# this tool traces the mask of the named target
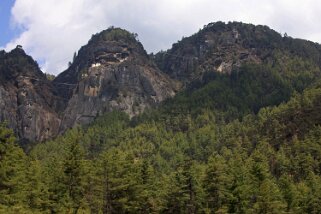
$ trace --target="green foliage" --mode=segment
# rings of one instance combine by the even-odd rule
[[[26,181],[26,176],[28,171],[27,158],[22,149],[17,146],[15,140],[12,130],[7,129],[4,124],[0,124],[0,211],[14,212],[15,209],[21,211],[26,206],[27,198],[25,192],[29,184]]]
[[[101,36],[103,40],[108,41],[120,41],[131,42],[135,42],[137,37],[137,34],[131,33],[125,30],[124,29],[111,27],[111,28],[108,29],[102,32],[100,35]]]
[[[177,112],[181,113],[184,118],[187,113],[194,115],[203,110],[206,109],[216,112],[217,116],[229,121],[242,117],[247,114],[253,113],[257,113],[262,107],[278,105],[283,102],[288,100],[293,92],[299,89],[295,85],[291,85],[288,79],[292,78],[291,81],[298,77],[282,77],[275,69],[268,66],[262,65],[249,64],[242,67],[237,71],[233,71],[230,75],[211,72],[204,74],[202,80],[193,82],[186,91],[175,97],[176,98],[167,102],[162,110],[163,114],[170,115],[169,122],[172,126],[176,126],[174,119],[181,115],[172,115]],[[184,127],[176,127],[180,130]],[[307,85],[309,81],[305,81]]]
[[[46,73],[45,72],[46,79],[50,81],[53,81],[54,80],[56,76],[52,74]]]
[[[0,212],[7,213],[320,213],[321,177],[321,96],[320,82],[315,82],[313,66],[304,78],[294,74],[296,66],[309,67],[309,63],[302,65],[290,62],[283,75],[278,71],[282,64],[276,66],[246,65],[230,75],[208,73],[201,82],[196,82],[185,91],[156,109],[149,110],[140,116],[130,119],[125,113],[111,112],[97,118],[92,124],[72,129],[56,139],[36,145],[27,156],[16,144],[13,132],[0,125]]]

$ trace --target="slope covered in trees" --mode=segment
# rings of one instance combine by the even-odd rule
[[[8,126],[12,128],[21,142],[27,148],[35,141],[44,141],[55,137],[73,126],[88,124],[98,116],[114,110],[124,111],[132,117],[158,105],[165,100],[180,92],[173,105],[188,113],[204,108],[221,110],[229,121],[251,113],[257,113],[260,108],[281,103],[288,100],[295,91],[301,92],[320,77],[321,46],[318,44],[281,35],[266,26],[258,26],[236,22],[216,22],[207,25],[197,33],[174,44],[171,49],[149,56],[137,39],[137,35],[123,29],[111,27],[92,36],[88,43],[79,49],[68,69],[50,81],[32,58],[25,53],[20,46],[8,53],[0,50],[0,122],[7,121]]]
[[[110,112],[98,117],[91,124],[75,127],[53,140],[37,144],[26,153],[18,146],[12,132],[1,124],[0,128],[0,213],[277,213],[321,213],[321,87],[318,45],[308,42],[281,36],[265,27],[255,27],[246,25],[244,32],[241,24],[236,24],[234,29],[219,23],[204,28],[201,32],[174,45],[173,49],[155,56],[157,63],[161,68],[178,69],[172,76],[186,83],[185,89],[156,108],[147,110],[141,115],[131,118],[126,113],[117,111]],[[236,31],[244,36],[235,43],[237,48],[256,47],[262,51],[249,53],[247,60],[240,64],[230,67],[228,72],[219,72],[216,67],[208,70],[212,52],[204,53],[204,63],[196,65],[197,69],[184,70],[184,59],[174,66],[168,66],[174,59],[167,59],[181,54],[186,60],[186,53],[194,54],[191,41],[201,41],[201,36],[218,31],[219,26],[223,28],[221,37],[210,37],[207,41],[226,45],[235,40]],[[228,53],[222,60],[230,61],[233,54]],[[227,40],[219,40],[226,36]],[[169,64],[164,63],[165,58]]]
[[[275,107],[261,108],[258,113],[242,116],[242,120],[222,121],[221,110],[201,109],[190,114],[167,116],[166,105],[152,113],[158,116],[153,119],[144,115],[131,121],[126,114],[119,112],[108,113],[87,127],[75,128],[53,141],[37,145],[27,156],[13,144],[10,132],[2,127],[1,141],[14,152],[2,152],[10,149],[2,149],[1,163],[7,166],[11,163],[15,166],[9,174],[7,167],[1,167],[1,176],[6,176],[1,181],[1,193],[6,196],[1,199],[1,210],[7,212],[24,212],[37,213],[64,213],[68,212],[79,213],[252,213],[319,213],[321,196],[321,128],[320,107],[321,85],[316,83],[301,94],[295,93],[288,102]]]

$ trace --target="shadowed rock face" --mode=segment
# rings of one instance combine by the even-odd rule
[[[51,82],[46,77],[40,70],[36,62],[19,47],[8,53],[0,51],[0,121],[7,121],[9,127],[14,130],[21,141],[43,141],[53,137],[77,124],[85,124],[91,122],[96,116],[112,110],[118,110],[126,112],[131,116],[141,113],[145,108],[153,106],[169,97],[174,96],[179,86],[177,82],[172,80],[160,71],[150,59],[140,43],[136,40],[135,35],[121,29],[108,29],[92,37],[88,44],[82,47],[71,66]]]
[[[77,124],[85,124],[91,122],[96,116],[108,111],[117,110],[123,111],[132,116],[139,114],[147,107],[151,107],[167,98],[174,96],[179,86],[177,83],[169,78],[159,70],[149,58],[142,46],[136,39],[134,35],[124,30],[118,29],[109,29],[93,36],[87,45],[81,48],[71,67],[56,78],[54,83],[63,82],[71,84],[75,84],[74,87],[66,87],[60,90],[60,94],[69,100],[64,111],[63,124],[62,131]]]
[[[283,55],[291,58],[295,56],[302,58],[307,58],[317,64],[321,65],[319,57],[321,50],[320,45],[308,41],[297,39],[293,39],[286,36],[282,37],[280,34],[266,26],[255,25],[233,22],[226,24],[222,22],[216,22],[207,25],[197,33],[189,37],[184,38],[180,41],[174,44],[170,50],[160,52],[154,56],[154,60],[160,69],[174,79],[187,83],[201,77],[204,72],[212,72],[231,73],[232,70],[237,71],[243,64],[257,64],[266,63],[272,65],[277,60],[270,56],[276,51],[279,51]]]
[[[284,37],[265,26],[257,26],[240,23],[226,23],[219,22],[209,24],[197,33],[177,43],[169,50],[149,57],[140,42],[136,40],[137,36],[119,28],[111,28],[93,36],[88,43],[79,50],[70,67],[51,82],[47,80],[45,76],[40,70],[36,62],[19,47],[8,53],[0,50],[0,121],[7,121],[9,127],[13,128],[21,140],[36,141],[42,141],[54,137],[77,124],[86,124],[92,121],[97,116],[109,111],[116,110],[124,111],[131,116],[137,115],[145,109],[153,106],[172,96],[185,85],[193,85],[193,81],[207,79],[205,73],[215,72],[230,73],[239,69],[243,64],[252,63],[256,64],[265,63],[270,66],[277,62],[282,64],[293,56],[310,60],[318,69],[321,65],[321,46],[308,41]],[[275,60],[276,56],[280,55],[281,59]]]
[[[24,51],[20,48],[16,48],[9,53],[1,52],[0,57],[0,121],[6,121],[9,127],[14,129],[21,141],[43,141],[57,135],[60,127],[60,120],[56,111],[58,108],[60,101],[54,94],[54,89],[51,84],[40,70],[36,62],[31,57],[26,55]]]

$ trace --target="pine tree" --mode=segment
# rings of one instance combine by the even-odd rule
[[[253,213],[281,213],[285,212],[286,207],[286,203],[284,202],[283,197],[279,189],[269,171],[269,167],[268,162],[265,156],[257,150],[255,150],[252,155],[252,162],[250,172],[252,177],[251,181],[253,185],[254,193],[252,197],[253,204],[251,209]]]
[[[100,190],[103,190],[100,193],[102,199],[101,204],[102,205],[101,210],[103,214],[116,213],[134,212],[138,209],[137,202],[137,198],[138,176],[138,172],[136,169],[136,164],[134,159],[132,156],[117,149],[111,149],[103,153],[102,153],[99,159],[99,168],[98,173],[99,181],[98,185]]]
[[[71,142],[67,142],[67,147],[66,156],[63,162],[63,181],[64,189],[66,196],[67,207],[71,209],[73,213],[77,213],[79,208],[81,207],[81,202],[83,198],[84,194],[83,189],[83,174],[84,170],[83,165],[83,153],[80,147],[80,142],[78,137],[75,139],[71,139]]]
[[[26,173],[26,179],[24,182],[26,185],[26,198],[27,206],[35,212],[36,211],[40,211],[45,212],[47,209],[49,204],[48,195],[48,188],[43,181],[43,177],[41,175],[42,171],[41,164],[39,161],[35,160],[29,160],[28,163],[29,163],[27,172]]]
[[[82,134],[77,128],[67,132],[64,138],[58,138],[56,144],[53,142],[49,142],[48,146],[53,150],[51,155],[44,160],[42,160],[42,169],[43,179],[48,192],[48,198],[47,209],[54,213],[77,213],[79,209],[82,209],[84,205],[83,201],[84,199],[84,180],[85,176],[84,172],[84,157],[80,139]]]
[[[139,183],[137,189],[137,197],[139,209],[140,214],[141,213],[158,213],[162,210],[164,201],[163,200],[164,194],[163,187],[161,181],[161,175],[156,176],[158,174],[150,163],[148,159],[143,159],[141,162],[139,167],[140,169]]]
[[[195,174],[197,170],[195,170],[195,165],[194,161],[187,157],[184,162],[179,165],[178,166],[175,172],[171,174],[168,178],[169,183],[167,187],[166,207],[164,211],[168,213],[197,213],[197,211],[201,206],[200,192],[201,192],[200,188],[200,183],[197,178]]]
[[[26,198],[26,194],[25,190],[27,185],[25,182],[26,178],[27,162],[27,158],[25,154],[22,149],[15,145],[16,140],[13,134],[13,131],[6,128],[4,124],[0,124],[0,210],[3,208],[8,207],[12,208],[17,207],[25,207]]]
[[[230,193],[228,192],[228,188],[227,184],[229,183],[229,179],[228,175],[226,171],[228,167],[227,166],[225,160],[220,155],[217,155],[213,156],[209,159],[203,183],[206,194],[206,199],[207,207],[214,212],[219,211],[217,210],[225,209],[227,204],[228,204],[228,197]]]

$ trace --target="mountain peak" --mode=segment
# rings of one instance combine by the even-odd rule
[[[133,33],[131,33],[128,31],[124,29],[116,27],[111,27],[107,29],[102,31],[101,32],[94,35],[92,37],[89,42],[98,40],[109,41],[121,41],[129,43],[132,42],[137,42],[137,34]]]
[[[208,72],[230,73],[239,69],[242,64],[258,64],[266,62],[272,63],[278,59],[273,57],[273,53],[277,51],[281,52],[290,57],[295,56],[306,58],[310,58],[320,65],[319,55],[320,51],[320,46],[308,41],[295,39],[282,35],[266,26],[247,24],[239,22],[231,22],[227,23],[221,22],[216,22],[205,25],[203,29],[189,37],[184,38],[180,41],[174,44],[171,49],[159,53],[155,55],[155,60],[160,69],[175,79],[188,83],[194,79],[201,77],[203,73]]]
[[[59,105],[52,86],[45,76],[39,68],[37,62],[33,60],[33,58],[25,53],[21,46],[18,46],[8,53],[2,52],[0,59],[0,121],[7,121],[9,127],[13,128],[21,141],[42,141],[57,135],[59,130],[60,120],[55,110]]]
[[[76,84],[85,74],[89,67],[97,67],[103,65],[107,66],[115,64],[122,63],[130,58],[132,60],[144,60],[144,62],[148,62],[148,56],[142,45],[136,38],[138,34],[131,33],[123,29],[111,27],[99,33],[94,34],[85,46],[81,47],[77,54],[75,53],[73,61],[70,66],[67,70],[58,75],[54,82],[63,82],[71,84]],[[72,87],[63,91],[68,90],[69,93],[63,92],[67,98],[71,96]]]
[[[0,120],[8,119],[11,127],[19,132],[19,137],[40,141],[51,137],[77,124],[85,124],[94,120],[97,116],[107,112],[117,110],[125,112],[130,116],[134,116],[176,94],[185,85],[187,89],[206,84],[219,73],[233,77],[249,65],[261,72],[262,65],[289,79],[289,72],[283,68],[291,68],[291,74],[297,75],[299,79],[296,87],[301,90],[319,74],[321,62],[321,46],[308,41],[295,39],[287,36],[283,36],[266,26],[258,26],[236,22],[225,23],[221,22],[215,22],[207,25],[197,33],[174,44],[172,49],[149,56],[137,38],[137,34],[118,28],[111,27],[92,36],[88,43],[79,49],[68,69],[57,76],[52,82],[48,81],[34,60],[24,52],[20,45],[8,53],[0,51],[0,103],[0,107],[7,110],[0,112]],[[302,84],[300,79],[302,75],[309,82]],[[304,61],[306,65],[297,62]],[[305,74],[301,71],[310,71]]]
[[[27,55],[20,45],[15,48],[9,52],[7,53],[4,51],[1,52],[0,55],[1,64],[4,66],[1,73],[5,77],[7,81],[11,81],[18,76],[24,77],[24,76],[41,78],[42,80],[44,77],[44,75],[40,69],[37,63],[31,56]]]
[[[110,28],[92,36],[87,45],[81,47],[71,66],[54,80],[54,84],[62,83],[66,83],[65,88],[61,85],[57,88],[61,95],[70,102],[66,103],[65,117],[63,123],[66,127],[70,127],[77,123],[83,124],[92,121],[95,117],[107,111],[118,110],[124,111],[131,116],[141,113],[146,107],[150,107],[174,95],[176,88],[176,83],[160,71],[152,60],[151,60],[140,42],[136,39],[137,35],[129,32],[120,28]]]
[[[26,55],[26,54],[22,46],[23,45],[17,45],[15,48],[10,51],[11,52],[19,53],[22,54]]]

